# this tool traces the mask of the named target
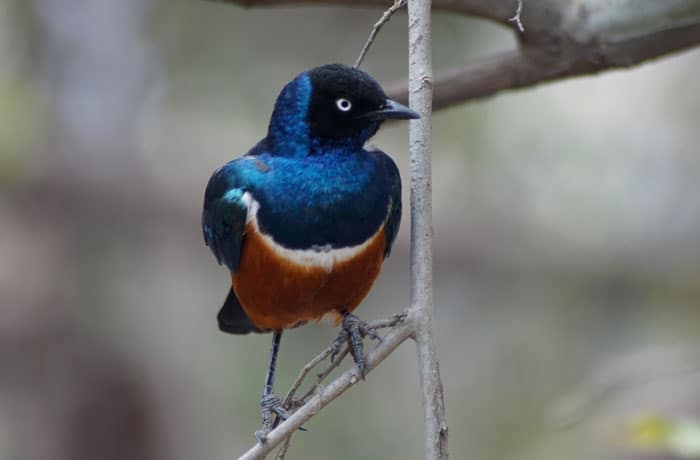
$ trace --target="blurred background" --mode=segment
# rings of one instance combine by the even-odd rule
[[[0,3],[0,459],[231,459],[252,445],[260,421],[259,402],[269,349],[270,335],[238,337],[218,333],[215,316],[228,289],[228,276],[203,244],[199,223],[204,187],[213,169],[244,152],[263,136],[276,94],[298,71],[327,62],[353,63],[379,10],[309,7],[250,10],[214,3],[179,0],[6,0]],[[700,154],[700,49],[627,70],[539,86],[436,113],[434,120],[435,324],[445,389],[452,459],[513,459],[700,458]],[[294,437],[289,458],[319,459],[422,458],[422,412],[413,344],[406,343],[363,383],[332,404]],[[434,20],[435,71],[516,46],[510,31],[480,21],[436,13]],[[400,312],[409,302],[408,215],[404,218],[398,241],[378,283],[358,311],[367,321]],[[406,16],[401,12],[384,28],[363,65],[385,85],[406,77]],[[284,334],[278,366],[277,393],[284,393],[301,367],[336,335],[328,325],[310,325]],[[408,184],[407,123],[387,126],[373,141],[394,156]]]

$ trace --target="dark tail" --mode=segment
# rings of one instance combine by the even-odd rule
[[[232,288],[231,288],[225,301],[217,316],[218,324],[221,331],[232,334],[247,334],[251,332],[263,332],[255,326],[242,308]]]

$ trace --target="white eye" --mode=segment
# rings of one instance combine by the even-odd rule
[[[340,98],[336,100],[336,105],[339,110],[343,112],[347,112],[352,108],[352,104],[348,99],[342,98]]]

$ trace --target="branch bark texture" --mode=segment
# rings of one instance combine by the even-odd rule
[[[520,19],[525,31],[519,31],[517,23],[510,21],[519,9],[519,0],[432,0],[432,9],[441,11],[479,17],[500,23],[517,33],[519,45],[516,49],[469,63],[461,63],[435,77],[434,109],[441,109],[467,101],[492,95],[504,90],[532,86],[538,83],[636,65],[655,58],[684,50],[700,44],[700,0],[524,0],[520,9]],[[286,6],[306,4],[348,6],[387,6],[392,4],[392,0],[218,0],[248,6]],[[408,83],[404,82],[390,86],[389,93],[391,97],[404,102],[408,101]]]
[[[431,46],[431,0],[408,0],[409,39],[409,106],[421,115],[420,119],[411,121],[409,135],[411,174],[411,288],[412,305],[408,315],[414,325],[414,336],[416,343],[424,413],[425,455],[426,460],[444,460],[448,459],[447,440],[447,427],[442,383],[432,332],[433,298],[432,224],[431,153],[432,126],[431,121],[433,84]]]

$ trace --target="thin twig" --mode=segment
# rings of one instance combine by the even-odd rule
[[[294,401],[294,396],[310,372],[333,353],[334,348],[330,346],[322,351],[308,363],[304,366],[282,401],[282,405],[286,410],[291,410],[295,409],[304,403],[315,391],[319,389],[322,382],[332,371],[340,365],[349,352],[349,347],[345,347],[334,359],[329,366],[318,374],[314,384],[298,401]],[[407,316],[406,311],[388,318],[377,320],[368,324],[369,329],[380,329],[393,327],[405,320]],[[284,460],[291,441],[291,434],[284,442],[277,455],[277,460]]]
[[[367,324],[370,329],[377,329],[390,328],[396,326],[396,325],[405,321],[407,317],[407,312],[403,312],[395,315],[385,319],[376,320]]]
[[[274,449],[279,446],[300,427],[322,409],[360,380],[358,369],[353,366],[323,388],[286,420],[268,434],[265,443],[258,443],[242,455],[238,460],[250,460],[262,458]],[[367,375],[371,372],[401,344],[412,335],[414,324],[410,320],[400,324],[390,330],[381,343],[367,354]]]
[[[320,386],[323,381],[335,368],[337,368],[342,361],[349,353],[350,349],[349,347],[345,347],[337,356],[328,366],[328,367],[318,374],[315,382],[300,399],[301,402],[305,402]]]
[[[338,367],[345,357],[349,354],[350,350],[349,346],[343,349],[329,366],[317,375],[317,378],[314,384],[300,399],[302,401],[306,401],[320,386],[323,381],[334,369]],[[368,329],[375,329],[390,328],[404,322],[407,317],[407,312],[403,312],[400,314],[394,315],[390,318],[378,320],[368,323]]]
[[[354,65],[355,68],[359,68],[364,58],[375,39],[379,31],[383,26],[384,24],[388,22],[394,13],[406,5],[406,0],[394,0],[393,5],[388,8],[383,14],[377,23],[375,23],[368,38],[365,43]]]
[[[310,371],[333,352],[333,347],[328,347],[303,368],[300,374],[286,395],[282,404],[284,408],[290,411],[295,410],[303,406],[314,393],[320,393],[322,388],[321,383],[343,360],[349,353],[350,347],[345,347],[329,365],[328,367],[318,374],[315,383],[306,392],[302,397],[297,400],[293,399],[294,395],[299,388]],[[283,460],[291,442],[292,433],[287,437],[279,451],[277,458],[279,460]],[[279,417],[275,423],[274,427],[276,427],[280,421]]]
[[[282,401],[282,406],[289,410],[293,398],[296,392],[299,388],[308,374],[320,363],[328,357],[332,353],[333,349],[330,345],[320,353],[302,368],[299,375],[292,385]]]
[[[525,30],[521,20],[521,16],[523,7],[523,0],[518,0],[518,2],[516,12],[514,16],[508,19],[510,23],[511,22],[514,22],[521,33],[523,33]]]
[[[333,353],[333,347],[329,346],[323,350],[303,367],[298,376],[283,399],[282,404],[286,409],[291,409],[293,398],[305,379],[311,371]],[[406,319],[407,313],[403,313],[394,315],[388,318],[376,320],[367,324],[370,329],[381,329],[393,327],[402,322]],[[329,366],[317,375],[317,379],[312,390],[326,378],[342,361],[347,356],[349,349],[346,347],[343,351],[338,354]],[[303,402],[310,394],[308,391],[300,400]]]

